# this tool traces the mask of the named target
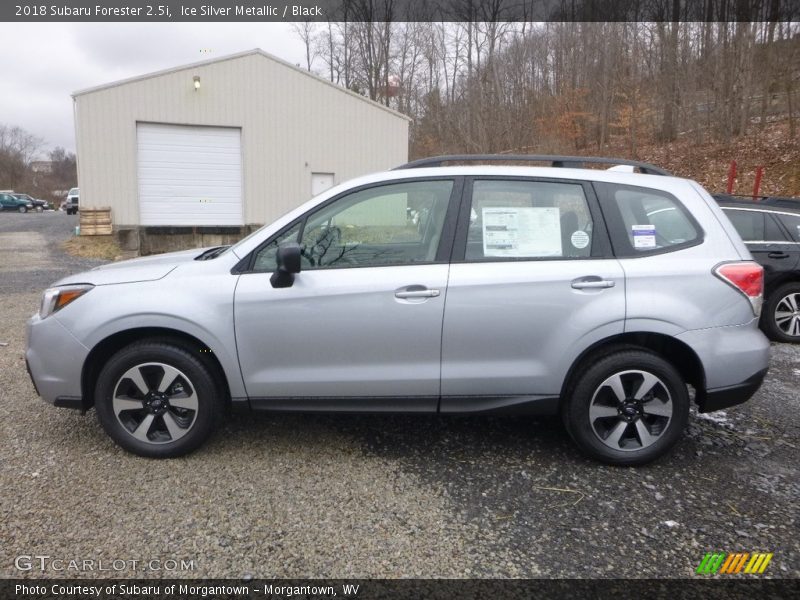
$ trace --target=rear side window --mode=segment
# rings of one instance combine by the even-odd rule
[[[473,184],[465,259],[469,261],[484,260],[544,259],[573,259],[590,257],[592,248],[593,222],[582,185],[569,183],[511,180],[476,180]]]
[[[772,215],[763,211],[744,209],[726,208],[725,212],[741,237],[744,242],[786,242],[785,236]]]
[[[702,241],[702,230],[690,213],[677,198],[663,191],[631,186],[623,186],[602,183],[597,185],[602,191],[603,207],[610,224],[613,245],[617,256],[637,256],[676,250],[694,245]]]
[[[800,216],[784,214],[776,215],[784,225],[792,237],[793,241],[800,243]]]

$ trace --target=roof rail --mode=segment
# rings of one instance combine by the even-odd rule
[[[639,168],[642,173],[669,176],[670,172],[648,163],[617,158],[546,155],[489,154],[444,155],[416,160],[397,167],[393,170],[429,167],[438,167],[447,162],[549,162],[553,167],[576,168],[584,168],[584,163],[615,165],[625,165]]]

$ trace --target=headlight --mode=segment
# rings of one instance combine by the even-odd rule
[[[90,284],[77,284],[47,289],[43,294],[39,313],[40,318],[43,319],[58,311],[92,289],[94,286]]]

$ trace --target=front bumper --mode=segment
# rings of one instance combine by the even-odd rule
[[[65,406],[58,398],[82,398],[81,385],[82,368],[89,351],[53,315],[43,320],[36,314],[27,322],[27,337],[26,364],[37,393],[46,401],[57,406]]]

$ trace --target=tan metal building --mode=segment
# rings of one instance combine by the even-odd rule
[[[110,206],[114,227],[131,249],[137,249],[141,237],[143,253],[189,244],[218,241],[205,237],[223,235],[232,240],[261,224],[268,223],[321,191],[352,177],[397,166],[408,159],[408,117],[296,67],[259,49],[250,51],[162,71],[75,92],[74,101],[80,201],[82,207]],[[173,240],[166,245],[153,242],[152,237],[167,233]]]

